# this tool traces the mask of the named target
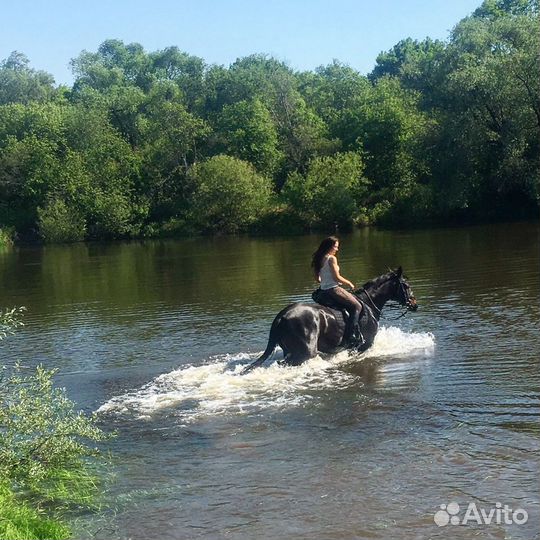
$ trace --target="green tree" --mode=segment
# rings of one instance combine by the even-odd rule
[[[214,71],[214,75],[218,83],[214,86],[218,92],[216,106],[219,111],[226,105],[230,105],[240,101],[248,100],[258,97],[272,112],[276,97],[276,93],[285,86],[296,86],[296,81],[292,69],[285,63],[265,54],[254,54],[239,59],[231,65],[229,69],[225,72],[219,69]]]
[[[357,111],[350,123],[351,128],[354,124],[358,142],[366,153],[366,176],[373,182],[373,188],[392,203],[395,196],[429,174],[429,165],[424,154],[424,144],[433,126],[430,117],[421,111],[418,104],[420,98],[419,93],[403,89],[398,80],[390,77],[386,77],[376,82],[365,106]]]
[[[509,15],[516,16],[526,16],[530,18],[533,18],[539,14],[539,4],[538,0],[484,0],[480,7],[475,10],[473,17],[477,18],[490,19],[492,20]]]
[[[351,139],[349,126],[346,120],[351,117],[351,112],[362,107],[367,100],[370,92],[371,86],[367,78],[348,66],[334,60],[331,64],[317,68],[314,74],[310,72],[300,74],[300,91],[307,103],[325,123],[329,131],[329,139],[334,140],[339,140],[341,145],[349,149],[353,149],[356,141]]]
[[[151,69],[156,81],[173,81],[181,91],[186,108],[192,113],[203,114],[205,105],[205,77],[207,68],[203,59],[193,56],[181,51],[176,47],[168,47],[163,50],[152,53],[149,56],[151,64]]]
[[[262,174],[271,177],[280,165],[284,155],[279,150],[277,131],[267,107],[257,98],[255,99],[248,101],[241,101],[224,107],[217,121],[217,136],[220,143],[221,151],[227,154],[249,162]]]
[[[457,168],[450,163],[452,156],[448,151],[442,153],[436,178],[441,178],[446,167],[447,185],[460,194],[461,207],[477,214],[515,215],[535,212],[539,202],[538,169],[540,122],[540,99],[538,95],[538,82],[540,75],[537,51],[540,47],[536,16],[529,14],[539,11],[537,2],[502,1],[496,2],[487,1],[473,15],[460,22],[453,31],[447,53],[446,94],[442,100],[444,123],[440,147],[446,148],[451,139],[455,153],[463,156],[463,166]],[[444,195],[448,190],[439,181],[435,188],[443,207],[448,200]]]
[[[70,208],[63,200],[57,199],[50,199],[44,207],[38,207],[38,224],[40,235],[46,243],[56,243],[82,241],[86,235],[86,223],[84,217],[79,214],[75,208]]]
[[[234,233],[243,231],[268,210],[271,192],[270,181],[258,174],[250,164],[233,157],[222,155],[211,157],[208,161],[194,165],[190,172],[189,176],[193,186],[190,217],[200,230],[207,232],[220,233]]]
[[[288,172],[295,170],[304,171],[309,160],[320,153],[328,154],[336,150],[336,141],[329,140],[327,125],[306,102],[299,90],[299,79],[292,69],[284,63],[266,55],[256,54],[237,60],[227,72],[213,71],[213,107],[221,110],[224,106],[257,98],[268,110],[277,131],[280,150],[285,157],[282,168],[276,179],[277,189],[281,189]]]
[[[376,66],[369,75],[369,79],[375,82],[384,77],[397,77],[403,87],[420,92],[420,105],[424,108],[431,108],[440,104],[445,62],[446,44],[439,40],[433,40],[429,38],[420,41],[407,38],[399,42],[389,51],[380,53],[376,60]]]
[[[58,163],[58,158],[64,146],[63,124],[64,110],[60,105],[49,103],[40,103],[34,102],[27,105],[21,104],[12,104],[0,106],[0,202],[0,223],[13,226],[20,231],[30,230],[34,225],[37,217],[37,206],[43,202],[48,191],[47,176]]]
[[[76,78],[74,85],[75,92],[87,87],[100,91],[105,91],[114,86],[135,85],[147,90],[153,80],[150,71],[150,59],[140,44],[134,43],[126,45],[120,40],[110,40],[103,42],[96,53],[84,51],[76,58],[71,61],[72,70]]]
[[[27,105],[12,105],[0,107],[0,190],[2,197],[8,204],[0,207],[2,222],[16,226],[20,231],[30,231],[37,227],[39,207],[43,213],[50,200],[60,200],[86,223],[89,237],[120,237],[136,233],[148,212],[148,205],[143,195],[137,191],[138,161],[130,146],[110,124],[106,112],[100,109],[52,103],[40,104],[34,103]],[[49,219],[48,233],[50,237],[52,223]]]
[[[181,51],[176,47],[169,47],[163,50],[149,53],[138,43],[126,44],[120,40],[105,40],[94,54],[85,50],[76,58],[71,61],[72,69],[76,78],[74,88],[76,94],[87,87],[106,94],[114,88],[137,88],[145,94],[149,93],[155,84],[171,81],[180,90],[184,104],[191,112],[200,111],[204,105],[204,81],[206,66],[202,59]]]
[[[140,149],[142,160],[142,172],[145,191],[150,198],[152,206],[152,218],[160,220],[186,211],[190,190],[187,173],[192,164],[198,160],[200,150],[211,129],[204,120],[190,113],[183,103],[179,89],[172,82],[156,84],[147,97],[144,114],[139,123],[143,143]]]
[[[8,58],[0,63],[0,105],[11,103],[28,103],[32,101],[46,101],[51,99],[55,96],[54,79],[51,75],[43,71],[37,71],[29,67],[29,60],[25,55],[17,51],[13,51]]]
[[[312,226],[330,229],[337,225],[343,228],[350,227],[367,195],[369,181],[363,176],[364,166],[360,154],[351,152],[331,156],[314,158],[310,163],[305,177],[297,172],[290,173],[283,191],[283,198],[297,210],[305,221]]]

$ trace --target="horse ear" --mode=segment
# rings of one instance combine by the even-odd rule
[[[396,269],[396,274],[398,278],[401,278],[403,272],[402,267],[403,266],[399,266],[397,270]]]

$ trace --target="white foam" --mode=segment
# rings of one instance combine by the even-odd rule
[[[171,409],[185,421],[189,422],[202,415],[214,415],[263,409],[296,406],[313,399],[313,391],[328,388],[342,388],[354,383],[359,384],[358,377],[336,368],[340,364],[368,357],[394,355],[404,355],[421,352],[427,354],[434,349],[434,337],[430,334],[406,333],[397,328],[380,328],[373,346],[364,354],[351,358],[346,351],[333,356],[329,359],[314,358],[298,367],[280,367],[275,360],[269,365],[252,371],[245,375],[239,375],[243,368],[258,356],[244,353],[213,358],[203,365],[189,365],[159,376],[140,389],[112,398],[98,409],[98,413],[134,414],[138,417],[148,417],[159,410]],[[282,356],[276,353],[274,358]]]
[[[422,354],[428,356],[433,354],[435,347],[435,339],[432,333],[427,333],[405,332],[396,327],[380,327],[372,347],[365,352],[363,356],[366,358],[386,356],[406,356]]]

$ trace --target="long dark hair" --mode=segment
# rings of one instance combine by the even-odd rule
[[[329,252],[339,240],[336,236],[329,236],[322,241],[319,246],[317,250],[313,253],[311,265],[313,269],[315,277],[318,278],[322,265],[322,260]]]

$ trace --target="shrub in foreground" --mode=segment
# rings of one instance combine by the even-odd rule
[[[65,389],[53,387],[53,371],[40,367],[27,371],[17,364],[13,367],[2,366],[0,374],[0,536],[1,540],[68,538],[70,531],[64,521],[69,510],[75,508],[92,508],[95,504],[99,481],[97,470],[99,452],[93,443],[104,440],[107,436],[96,424],[95,418],[76,410],[75,405],[67,396]],[[0,311],[0,341],[20,325],[20,309]]]

